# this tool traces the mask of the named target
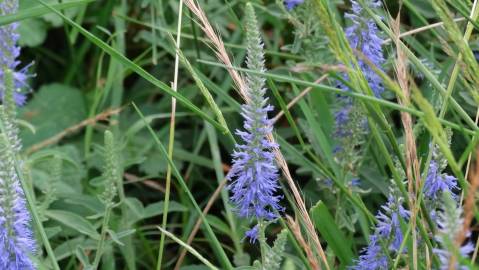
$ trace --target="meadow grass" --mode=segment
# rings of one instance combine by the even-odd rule
[[[0,236],[0,269],[239,269],[291,270],[296,269],[475,269],[478,250],[476,192],[479,185],[478,129],[479,109],[479,4],[477,0],[271,0],[267,1],[219,0],[92,1],[0,0]]]

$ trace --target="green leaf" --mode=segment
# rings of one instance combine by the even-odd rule
[[[108,236],[109,234],[110,236],[112,240],[112,241],[121,246],[125,246],[124,245],[120,240],[120,237],[116,234],[117,233],[109,229],[107,229]],[[133,231],[134,233],[134,230]]]
[[[136,198],[128,197],[124,200],[125,205],[128,207],[130,219],[130,222],[134,223],[135,222],[142,219],[143,218],[144,208],[143,203]]]
[[[57,84],[50,84],[40,88],[38,92],[28,104],[20,110],[20,117],[34,125],[37,131],[35,134],[22,129],[21,135],[25,147],[27,147],[44,140],[51,138],[67,128],[79,123],[87,117],[84,98],[80,91],[67,85]]]
[[[47,26],[44,21],[36,18],[30,19],[22,21],[19,26],[18,31],[20,35],[19,44],[22,46],[35,47],[41,45],[45,41],[47,34]]]
[[[212,118],[205,112],[192,103],[188,98],[175,91],[170,87],[136,64],[125,56],[78,24],[62,14],[53,6],[48,4],[41,0],[35,0],[56,14],[61,17],[70,25],[79,31],[83,35],[106,53],[126,67],[130,69],[165,93],[176,98],[179,103],[186,107],[205,120],[209,122],[225,134],[228,134],[230,131]]]
[[[74,238],[70,240],[67,240],[63,242],[56,247],[54,252],[57,259],[60,260],[64,259],[70,256],[75,253],[75,249],[76,247],[80,247],[84,249],[95,249],[96,247],[96,241],[80,236],[81,237]]]
[[[265,260],[263,263],[263,267],[264,269],[273,270],[279,270],[283,259],[284,255],[285,246],[287,242],[287,237],[288,233],[285,229],[279,233],[276,239],[272,248],[268,248],[268,251],[265,256]]]
[[[64,199],[66,203],[68,203],[85,207],[91,210],[96,213],[102,213],[105,211],[105,207],[100,200],[96,197],[87,195],[79,194],[67,194]]]
[[[352,251],[351,244],[340,230],[333,217],[323,202],[319,201],[316,205],[311,208],[310,212],[315,226],[319,231],[321,235],[326,241],[329,247],[333,250],[335,255],[338,257],[342,264],[342,269],[351,264],[352,260],[354,256]]]
[[[231,235],[231,231],[228,225],[219,218],[217,216],[211,215],[207,215],[206,217],[211,226],[220,232],[226,235]]]
[[[46,216],[63,224],[68,227],[73,229],[94,239],[99,241],[100,236],[96,230],[90,222],[84,218],[74,213],[60,210],[48,210],[45,214]]]
[[[145,207],[144,211],[143,212],[143,219],[149,218],[160,215],[163,213],[164,202],[160,200],[160,202],[153,203]],[[168,212],[183,212],[188,210],[187,208],[179,203],[174,201],[170,201],[169,204],[168,208]]]

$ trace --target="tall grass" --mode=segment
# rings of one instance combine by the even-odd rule
[[[477,147],[478,138],[479,40],[479,1],[446,0],[351,0],[339,1],[319,0],[233,1],[228,0],[88,1],[20,1],[19,9],[12,9],[18,0],[0,0],[0,135],[3,160],[0,165],[0,269],[202,269],[475,269],[478,250],[476,192],[479,185]],[[30,237],[35,249],[21,244]],[[18,95],[27,97],[26,104],[17,101]],[[10,52],[21,45],[19,53]]]

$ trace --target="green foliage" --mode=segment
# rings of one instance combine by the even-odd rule
[[[288,234],[287,230],[283,230],[278,234],[276,239],[274,242],[273,246],[269,249],[264,257],[263,268],[264,269],[279,270],[283,259],[285,248],[285,246],[287,242],[287,234]]]
[[[39,245],[38,269],[154,269],[157,265],[161,234],[165,235],[162,269],[196,270],[211,269],[265,269],[270,270],[315,269],[315,262],[328,269],[318,250],[307,251],[315,245],[285,177],[281,177],[283,214],[296,217],[298,229],[281,219],[263,226],[263,236],[254,244],[244,239],[244,233],[254,221],[237,219],[228,199],[229,191],[224,179],[230,168],[236,130],[242,127],[240,105],[244,102],[235,90],[231,77],[210,49],[216,47],[205,36],[196,16],[183,5],[183,23],[178,34],[179,3],[187,1],[167,0],[157,1],[21,0],[19,13],[0,17],[0,27],[19,21],[21,53],[19,69],[34,61],[28,73],[37,75],[28,79],[31,88],[21,89],[28,94],[28,104],[17,109],[13,101],[14,75],[2,67],[0,91],[6,90],[0,112],[2,136],[7,135],[9,146],[23,145],[13,160],[25,191]],[[419,260],[417,269],[439,269],[440,262],[433,248],[443,248],[459,254],[452,231],[439,235],[431,219],[431,208],[420,190],[408,195],[405,133],[400,113],[409,113],[418,154],[420,185],[424,185],[432,159],[438,161],[441,173],[455,175],[461,187],[454,193],[470,194],[468,159],[477,146],[478,64],[479,37],[477,31],[479,8],[470,1],[450,0],[404,0],[401,9],[401,40],[398,46],[404,51],[412,102],[406,105],[397,102],[405,96],[396,76],[397,52],[392,25],[400,10],[399,1],[385,0],[380,9],[367,8],[365,0],[357,0],[379,27],[387,62],[380,69],[386,91],[380,99],[372,96],[366,79],[358,64],[359,54],[351,49],[344,31],[349,24],[344,15],[351,12],[351,1],[306,0],[291,10],[286,9],[282,0],[252,2],[221,0],[198,1],[216,31],[224,40],[227,53],[236,67],[247,61],[249,68],[237,68],[253,92],[267,87],[273,94],[268,101],[276,108],[268,116],[275,120],[273,134],[288,165],[294,183],[299,189],[325,252],[329,269],[346,269],[354,263],[368,243],[391,185],[397,186],[397,193],[407,210],[417,213],[415,225],[407,219],[402,225],[404,254],[390,253],[390,269],[413,268],[412,237],[417,235]],[[341,157],[335,151],[334,124],[337,95],[348,95],[355,103],[353,117],[368,119],[369,128],[348,138],[349,156]],[[452,222],[462,217],[457,203],[446,197],[433,206],[446,205],[443,214]],[[172,41],[180,33],[178,90],[171,88],[175,67],[176,47]],[[337,87],[341,78],[351,78],[343,82],[353,91],[346,93]],[[177,99],[176,117],[171,119],[171,98]],[[171,188],[166,195],[167,167],[171,169]],[[461,264],[475,266],[469,258],[458,256]],[[168,217],[164,227],[158,229],[166,212]],[[354,120],[347,129],[360,130]],[[409,196],[419,203],[410,209]],[[172,121],[175,126],[174,136],[169,137]],[[476,219],[479,213],[475,207],[471,211]],[[360,180],[357,186],[350,183],[355,178]],[[170,158],[165,146],[172,148]],[[179,263],[183,250],[187,255]]]
[[[32,100],[24,107],[19,110],[19,117],[31,123],[35,128],[34,134],[29,130],[22,130],[21,135],[23,143],[26,148],[49,138],[79,123],[86,118],[85,98],[79,90],[63,84],[54,83],[49,85],[42,86],[35,94]]]

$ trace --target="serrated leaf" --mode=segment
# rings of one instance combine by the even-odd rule
[[[101,239],[99,234],[90,222],[81,216],[70,212],[59,210],[49,210],[45,212],[46,216],[66,226],[75,230],[92,238],[96,240]]]
[[[278,235],[274,243],[272,248],[268,247],[267,252],[264,257],[263,267],[264,269],[273,270],[279,270],[283,259],[284,253],[285,245],[287,242],[287,234],[288,234],[287,230],[283,230]]]

